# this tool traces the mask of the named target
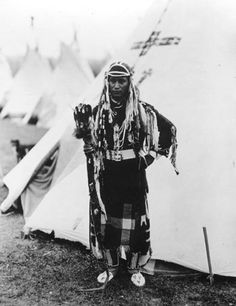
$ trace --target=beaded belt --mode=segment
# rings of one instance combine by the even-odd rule
[[[107,150],[106,153],[106,159],[116,161],[120,161],[130,159],[136,158],[136,157],[135,153],[133,149],[128,149],[126,150],[115,151],[113,150]]]

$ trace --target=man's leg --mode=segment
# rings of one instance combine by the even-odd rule
[[[108,268],[108,281],[109,281],[117,274],[119,266],[119,254],[117,249],[106,249],[105,252],[105,258]],[[97,278],[98,282],[101,283],[105,283],[105,282],[107,278],[107,271],[103,271]]]
[[[128,257],[127,264],[128,272],[132,275],[131,278],[132,283],[136,286],[140,287],[145,285],[145,280],[144,276],[140,273],[139,260],[139,253],[130,253]]]

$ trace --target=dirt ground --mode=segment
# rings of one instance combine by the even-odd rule
[[[39,233],[30,239],[22,239],[21,233],[24,222],[21,213],[8,216],[0,216],[0,305],[22,306],[47,305],[53,306],[64,305],[145,305],[236,305],[236,279],[215,276],[214,283],[211,287],[206,274],[196,277],[172,277],[158,273],[153,276],[147,275],[145,288],[137,288],[132,285],[123,266],[117,277],[109,283],[104,291],[83,292],[80,288],[91,288],[97,286],[96,279],[97,274],[102,271],[104,265],[94,259],[88,250],[78,243],[73,243],[62,240],[56,240],[52,237]],[[26,127],[18,127],[8,122],[0,122],[0,161],[5,174],[15,165],[16,161],[14,153],[11,148],[9,140],[16,136],[24,142],[34,142],[44,134],[45,130],[37,130]],[[0,189],[0,201],[6,196],[6,190]]]

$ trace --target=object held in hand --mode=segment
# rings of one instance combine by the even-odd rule
[[[92,116],[92,110],[91,105],[87,104],[84,104],[80,103],[79,105],[75,107],[74,112],[74,118],[76,126],[75,132],[75,136],[78,138],[83,138],[87,136],[90,132],[90,123]]]

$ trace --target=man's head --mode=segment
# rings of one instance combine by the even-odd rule
[[[132,75],[130,67],[126,64],[121,62],[115,62],[110,66],[108,71],[107,73],[108,79],[109,91],[113,99],[117,100],[121,100],[122,99],[128,95],[128,93],[130,82],[130,76]]]

